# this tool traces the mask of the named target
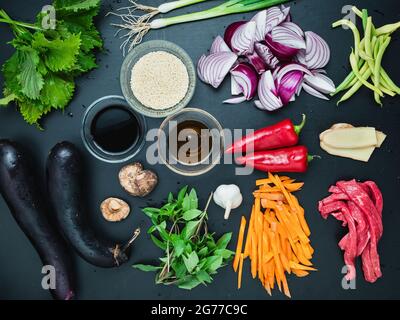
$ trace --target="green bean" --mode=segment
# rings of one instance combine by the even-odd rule
[[[383,96],[383,94],[381,90],[375,86],[371,84],[365,79],[363,77],[360,73],[358,69],[356,61],[354,52],[352,52],[350,56],[350,63],[353,70],[353,71],[360,82],[368,88],[370,89],[376,93],[381,96]]]
[[[363,26],[364,32],[366,31],[368,18],[369,18],[368,15],[368,11],[365,9],[363,9],[362,12],[362,17],[361,15]]]
[[[360,89],[363,84],[359,81],[357,81],[341,98],[338,102],[337,104],[339,105],[340,103],[345,101],[349,99],[352,96]],[[369,78],[371,74],[371,70],[368,68],[366,72],[362,75],[362,78],[365,80]]]
[[[390,35],[383,43],[380,47],[375,61],[375,66],[373,74],[374,74],[374,82],[378,85],[379,85],[380,79],[380,72],[383,55],[386,49],[390,43],[391,39]],[[375,97],[376,102],[382,105],[382,104],[379,97],[376,94]]]
[[[332,27],[335,28],[341,25],[345,25],[351,29],[353,33],[354,39],[354,46],[356,62],[358,63],[359,57],[359,52],[358,50],[360,42],[360,34],[356,26],[351,21],[344,19],[342,19],[332,24]]]
[[[397,86],[392,80],[389,76],[384,69],[385,68],[381,68],[380,71],[381,77],[384,84],[385,82],[386,87],[387,87],[398,94],[400,94],[400,87]]]
[[[347,89],[353,85],[354,85],[354,81],[358,81],[355,76],[354,72],[352,70],[342,82],[338,87],[337,85],[335,92],[331,93],[331,96],[333,96],[342,91]],[[363,60],[359,60],[358,67],[360,68],[363,66],[364,62]],[[362,68],[360,71],[361,72]]]
[[[365,50],[366,54],[370,59],[366,59],[371,69],[375,68],[374,67],[374,62],[372,57],[371,40],[372,20],[371,16],[370,18],[369,16],[367,19],[367,24],[365,32],[364,42],[365,46]]]
[[[357,6],[352,6],[352,10],[358,17],[362,18],[363,16],[363,12],[356,7]]]
[[[400,28],[400,22],[396,22],[398,23],[388,24],[377,29],[376,30],[376,35],[380,36],[378,35],[390,34],[394,32],[399,28]]]

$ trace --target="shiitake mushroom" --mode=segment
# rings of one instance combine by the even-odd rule
[[[144,169],[141,163],[137,162],[132,164],[127,165],[122,168],[119,173],[119,180],[121,185],[124,189],[126,191],[133,196],[144,197],[151,193],[154,189],[158,183],[158,179],[157,175],[153,171]]]
[[[108,221],[113,222],[117,222],[123,220],[128,216],[130,212],[130,208],[128,204],[124,200],[117,198],[111,197],[106,199],[101,203],[100,207],[103,217]]]

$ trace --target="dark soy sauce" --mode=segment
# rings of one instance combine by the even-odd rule
[[[135,145],[139,139],[140,131],[140,125],[138,120],[135,115],[124,107],[116,105],[105,108],[95,115],[90,127],[91,134],[96,145],[97,145],[106,152],[113,153],[121,153],[126,151]]]

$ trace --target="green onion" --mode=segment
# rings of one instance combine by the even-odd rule
[[[122,8],[120,9],[127,9],[129,13],[121,14],[111,13],[121,17],[124,22],[121,24],[111,24],[128,32],[122,37],[126,38],[121,47],[125,48],[125,47],[130,41],[129,50],[141,42],[144,36],[152,29],[158,29],[177,24],[201,20],[213,18],[231,14],[248,12],[256,10],[259,10],[286,2],[290,0],[229,0],[219,5],[203,11],[191,13],[173,17],[156,19],[150,22],[149,20],[155,15],[151,15],[146,14],[144,18],[136,16],[132,14],[133,10],[132,7]],[[156,8],[139,5],[140,9],[137,4],[134,10],[138,9],[145,11],[150,11]],[[205,1],[205,0],[186,0],[184,1],[190,4]],[[176,3],[181,1],[175,1]]]

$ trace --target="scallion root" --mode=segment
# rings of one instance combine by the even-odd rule
[[[157,7],[148,6],[137,3],[132,0],[128,1],[133,5],[119,8],[114,12],[110,12],[105,16],[112,15],[120,17],[123,23],[113,23],[110,25],[117,27],[118,29],[115,35],[118,35],[122,30],[127,32],[119,38],[125,39],[122,43],[120,48],[123,52],[124,57],[126,52],[129,51],[138,44],[140,44],[143,38],[151,28],[149,21],[160,12]],[[137,14],[136,11],[147,12],[144,14]]]

